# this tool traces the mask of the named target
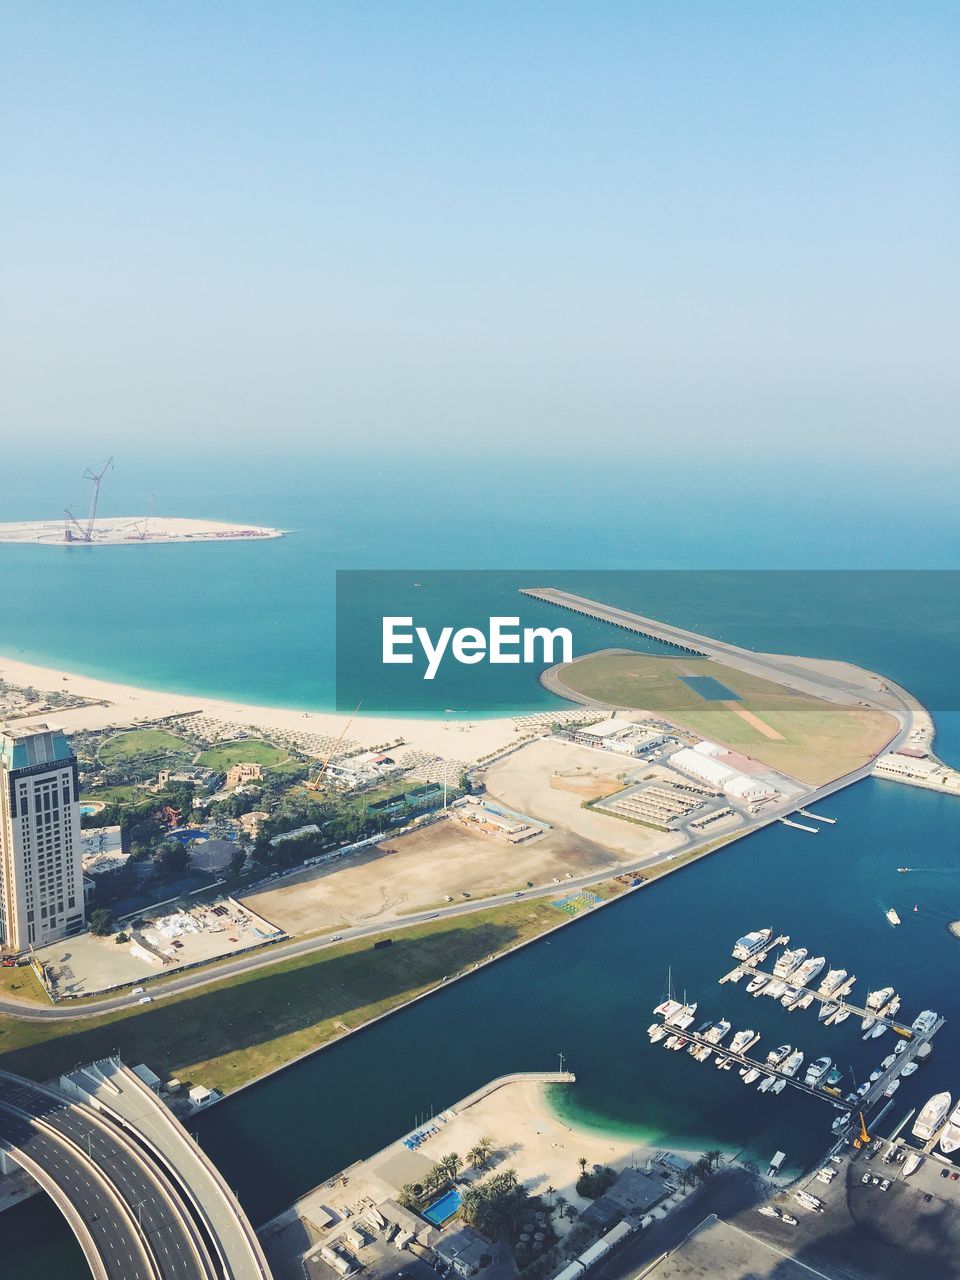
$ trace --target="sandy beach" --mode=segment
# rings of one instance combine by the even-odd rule
[[[194,713],[244,729],[299,735],[339,736],[351,718],[335,713],[271,707],[141,688],[24,662],[10,656],[0,655],[0,677],[11,685],[34,688],[42,692],[68,693],[97,701],[99,705],[49,711],[17,721],[48,720],[62,725],[67,730],[123,727],[180,714]],[[452,760],[471,762],[509,745],[532,732],[528,717],[523,724],[512,718],[464,721],[452,717],[439,720],[360,715],[353,719],[347,738],[369,748],[401,738],[413,748]]]

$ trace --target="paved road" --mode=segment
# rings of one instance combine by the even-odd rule
[[[210,971],[184,974],[164,982],[151,984],[150,992],[155,1002],[166,996],[195,990],[235,975],[269,967],[283,960],[311,954],[333,945],[330,934],[320,937],[308,937],[277,944],[265,952],[227,962]],[[339,937],[346,941],[389,934],[437,919],[457,918],[517,901],[517,893],[506,893],[409,914],[395,920],[341,929]],[[27,1005],[6,998],[0,1000],[0,1012],[29,1020],[49,1021],[96,1017],[108,1012],[136,1008],[138,999],[128,993],[75,1004],[68,1002],[54,1006]],[[800,808],[813,806],[820,800],[870,775],[873,767],[870,763],[834,782],[804,793],[785,807],[747,820],[735,834],[739,838],[765,827]],[[520,896],[525,899],[537,899],[589,888],[610,879],[615,871],[609,867],[602,871],[525,890]],[[684,842],[668,851],[645,860],[633,860],[623,868],[641,868],[645,872],[681,854],[713,843],[719,836],[709,831],[695,839],[688,834]],[[798,839],[808,837],[798,832]]]
[[[907,740],[913,725],[915,703],[907,692],[888,680],[880,693],[849,679],[793,665],[791,658],[756,653],[625,611],[549,589],[528,592],[539,598],[573,608],[651,634],[676,637],[676,642],[710,649],[710,655],[784,684],[786,676],[793,686],[822,697],[866,701],[896,717],[899,728],[885,750],[893,750]],[[295,939],[200,972],[150,984],[150,995],[156,1000],[164,996],[194,991],[223,979],[271,966],[279,961],[311,954],[333,945],[331,935]],[[30,1020],[50,1021],[92,1017],[133,1007],[137,1000],[128,993],[86,1000],[80,1007],[68,1002],[55,1006],[35,1006],[0,997],[0,1013]],[[395,932],[439,918],[446,919],[465,916],[514,901],[517,895],[508,893],[405,915],[401,919],[342,929],[342,940],[354,940]],[[736,838],[752,833],[872,774],[873,761],[827,785],[802,793],[787,804],[747,821],[736,833]],[[534,899],[589,888],[612,877],[610,868],[598,873],[529,889],[521,896]],[[666,853],[624,865],[623,869],[641,867],[646,871],[680,854],[711,844],[719,837],[708,831],[697,839],[686,832],[684,841]],[[300,874],[301,867],[289,874]]]
[[[110,1126],[59,1094],[0,1071],[0,1115],[4,1134],[17,1133],[22,1141],[28,1129],[29,1153],[52,1176],[98,1239],[104,1264],[117,1263],[120,1280],[130,1273],[147,1280],[155,1275],[164,1280],[212,1280],[217,1273],[205,1249],[198,1255],[195,1230],[179,1197],[146,1156],[130,1150],[110,1132]]]
[[[76,1211],[89,1234],[92,1246],[101,1259],[110,1280],[153,1280],[153,1273],[143,1245],[132,1225],[104,1184],[90,1175],[88,1162],[66,1146],[35,1127],[29,1119],[0,1106],[0,1144],[21,1151],[45,1171]],[[86,1253],[88,1245],[81,1240]]]

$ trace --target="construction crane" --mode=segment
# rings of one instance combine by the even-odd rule
[[[324,759],[315,778],[307,780],[306,785],[307,791],[317,791],[321,789],[326,770],[331,760],[342,743],[362,704],[362,699],[355,708],[336,741]]]
[[[90,506],[87,521],[85,527],[81,524],[68,508],[64,510],[64,537],[67,542],[79,541],[88,543],[92,541],[92,534],[96,513],[101,482],[106,473],[113,465],[112,455],[104,465],[98,474],[88,467],[84,472],[82,479],[93,481],[93,487]]]

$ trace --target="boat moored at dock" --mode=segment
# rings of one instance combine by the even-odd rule
[[[768,927],[751,932],[738,939],[733,948],[732,954],[734,958],[740,961],[744,961],[759,954],[767,945],[772,935],[772,929]]]
[[[929,1141],[942,1126],[950,1110],[952,1098],[949,1092],[944,1091],[933,1095],[924,1106],[913,1126],[913,1135],[924,1142]]]

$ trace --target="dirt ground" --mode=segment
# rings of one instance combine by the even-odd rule
[[[682,843],[682,835],[663,833],[582,807],[583,801],[618,790],[625,784],[616,780],[619,774],[628,782],[637,781],[654,771],[649,764],[638,762],[634,764],[626,757],[611,758],[604,752],[553,739],[544,739],[533,742],[490,768],[486,775],[486,786],[491,798],[513,809],[522,811],[597,847],[604,847],[621,863],[626,859],[640,861]]]
[[[401,918],[415,911],[443,906],[446,894],[461,902],[463,891],[478,899],[526,887],[528,880],[539,886],[570,873],[576,876],[619,866],[623,860],[616,854],[554,830],[528,844],[516,845],[466,828],[452,817],[399,838],[387,838],[381,845],[321,868],[316,868],[244,899],[246,905],[291,935]]]
[[[262,944],[268,928],[265,922],[223,899],[206,904],[195,901],[165,906],[158,912],[144,912],[144,919],[154,922],[177,916],[189,917],[196,932],[174,930],[168,937],[151,923],[144,926],[142,935],[150,944],[168,956],[169,964],[130,942],[118,944],[113,934],[103,937],[87,933],[51,944],[37,951],[37,957],[50,969],[60,995],[87,995],[161,974],[168,976],[184,966],[237,954]],[[173,947],[174,938],[181,944]],[[218,909],[227,914],[215,914]]]

